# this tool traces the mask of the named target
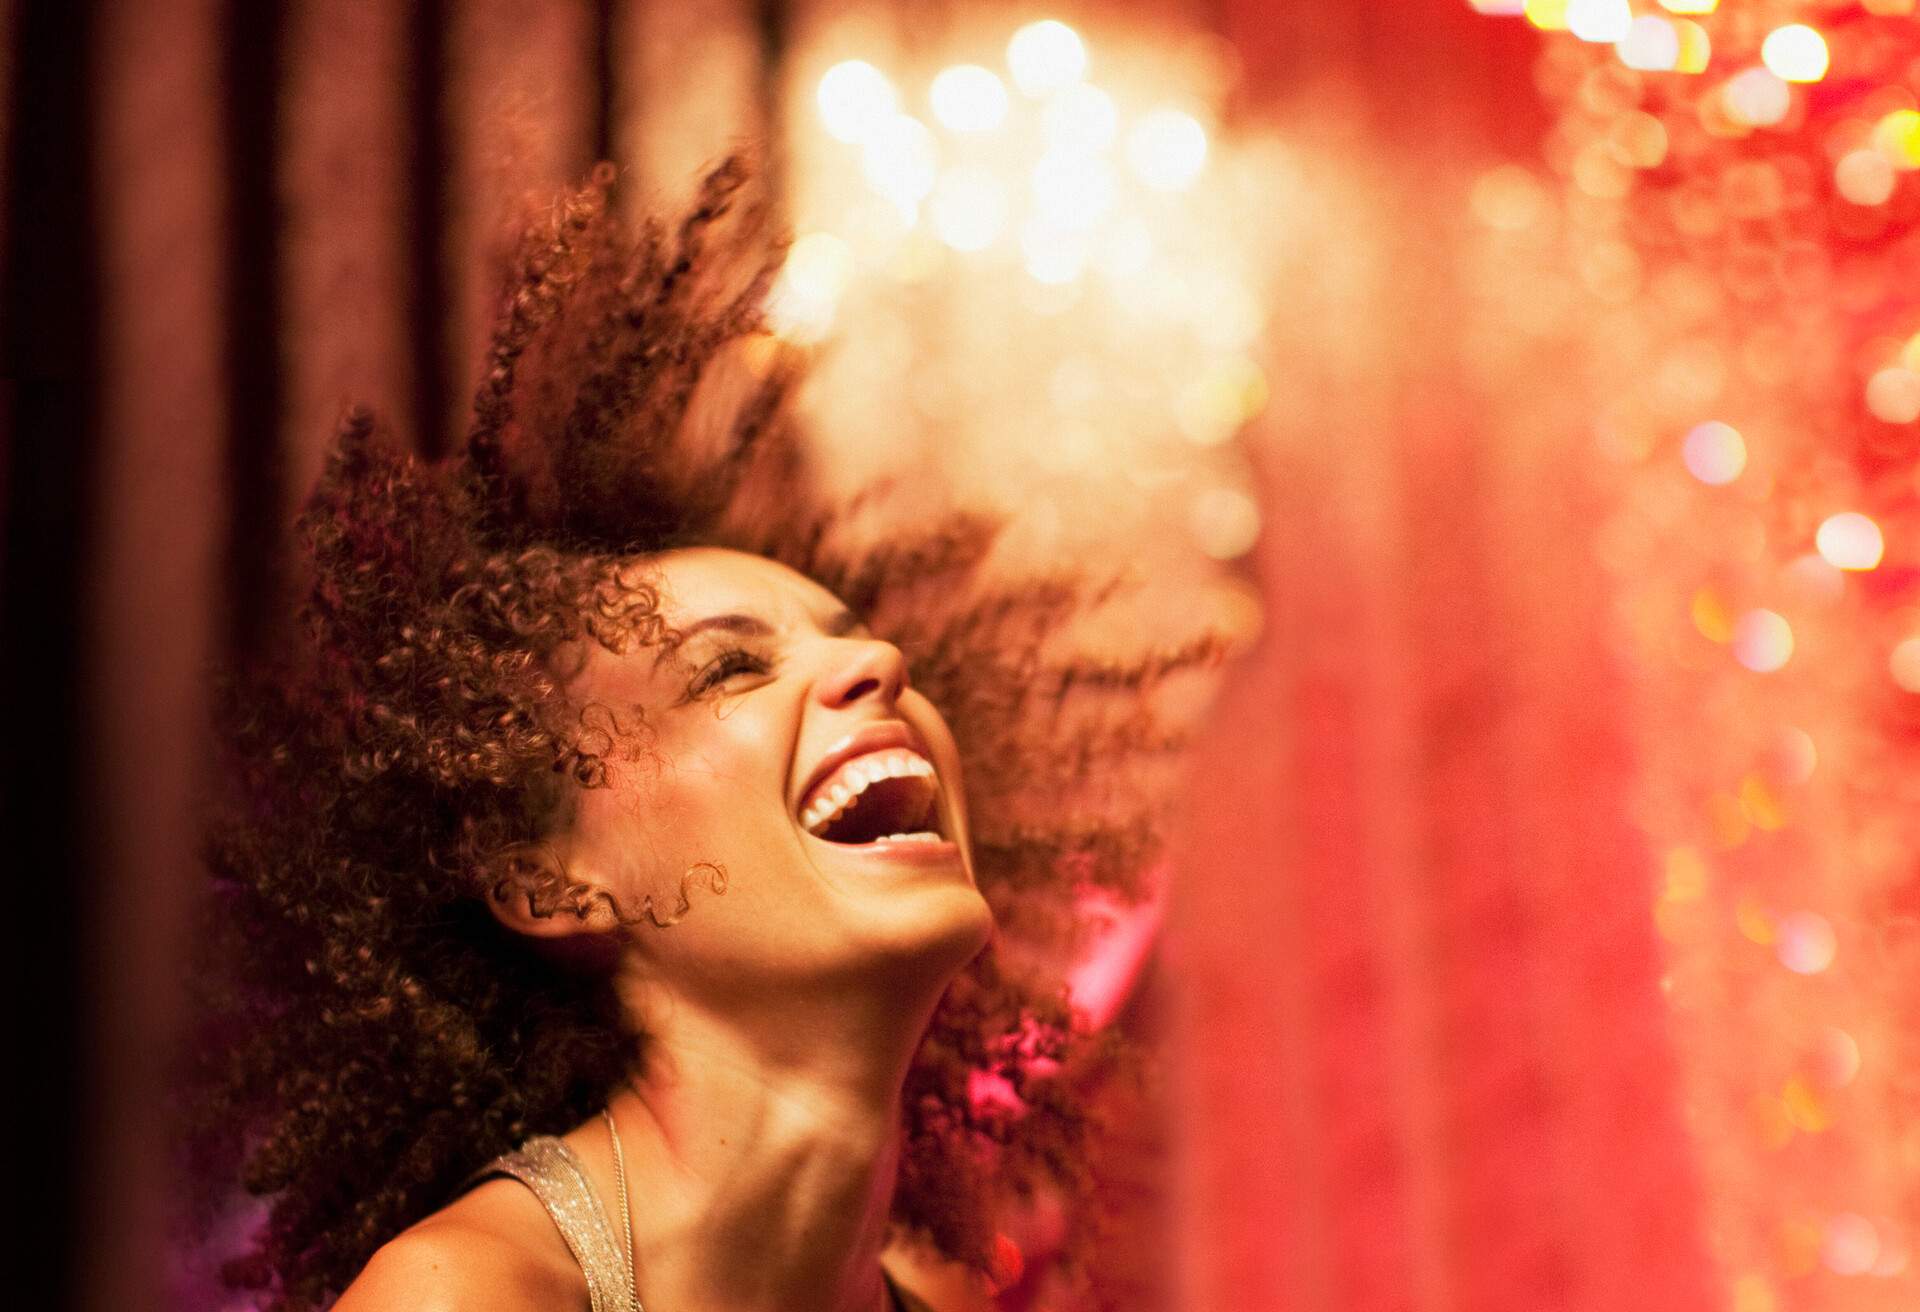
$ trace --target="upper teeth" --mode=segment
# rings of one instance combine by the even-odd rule
[[[801,817],[804,829],[817,834],[851,806],[872,785],[884,779],[913,776],[931,778],[936,775],[932,764],[916,753],[903,749],[890,749],[864,755],[844,763],[812,792],[813,800],[803,811]]]

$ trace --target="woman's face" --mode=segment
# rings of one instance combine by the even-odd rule
[[[592,645],[567,691],[594,724],[604,707],[633,750],[615,753],[610,787],[585,790],[560,845],[573,876],[603,883],[630,917],[652,906],[638,933],[652,969],[713,1000],[763,995],[768,985],[873,984],[903,972],[949,976],[981,949],[992,921],[972,877],[957,748],[939,712],[909,685],[902,653],[871,634],[831,593],[791,569],[758,556],[716,548],[690,548],[654,557],[661,612],[680,640],[618,656]]]

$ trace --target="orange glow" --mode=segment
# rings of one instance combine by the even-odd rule
[[[1821,1098],[1801,1077],[1795,1076],[1788,1080],[1782,1090],[1781,1104],[1792,1127],[1804,1133],[1815,1134],[1825,1132],[1831,1125],[1831,1114]],[[1796,973],[1818,973],[1807,971],[1796,971]]]
[[[1759,776],[1750,774],[1742,781],[1738,796],[1742,813],[1754,827],[1763,831],[1779,830],[1785,823],[1785,814],[1780,804]]]
[[[1689,846],[1676,848],[1669,852],[1664,863],[1665,884],[1664,897],[1676,901],[1694,901],[1703,897],[1707,888],[1708,874],[1706,863],[1696,848]]]
[[[1724,643],[1730,641],[1733,635],[1733,619],[1718,596],[1709,589],[1702,588],[1693,595],[1690,605],[1690,615],[1695,628],[1702,636],[1715,643]]]
[[[1760,946],[1771,946],[1775,940],[1775,931],[1772,918],[1767,915],[1763,907],[1751,896],[1743,896],[1736,905],[1735,920],[1736,926],[1743,937]]]
[[[1663,7],[1674,14],[1711,14],[1716,10],[1719,0],[1659,0]]]

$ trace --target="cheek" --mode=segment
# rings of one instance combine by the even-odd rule
[[[713,841],[760,829],[764,822],[784,819],[791,742],[772,706],[756,708],[751,697],[688,717],[688,723],[675,725],[661,743],[661,764],[652,786],[670,826],[686,839]]]

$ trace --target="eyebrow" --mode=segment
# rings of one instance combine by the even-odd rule
[[[767,622],[756,616],[737,613],[729,613],[700,619],[680,629],[672,646],[678,647],[701,632],[717,630],[753,637],[768,637],[775,631]],[[854,611],[843,608],[828,617],[822,624],[822,631],[832,637],[844,636],[865,623]]]

